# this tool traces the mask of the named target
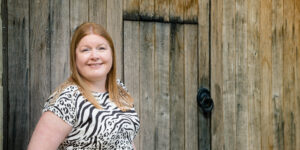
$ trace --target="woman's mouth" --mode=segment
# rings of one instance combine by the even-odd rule
[[[93,64],[88,64],[89,67],[97,69],[97,68],[101,67],[102,63],[91,63]]]

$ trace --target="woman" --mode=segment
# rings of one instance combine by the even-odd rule
[[[116,80],[116,60],[114,46],[111,38],[102,26],[94,23],[84,23],[77,28],[73,35],[70,47],[70,61],[71,75],[67,81],[58,87],[54,93],[49,98],[44,106],[43,113],[34,131],[28,147],[29,150],[52,149],[134,149],[133,140],[139,128],[139,120],[133,106],[133,99],[127,92],[123,84]]]

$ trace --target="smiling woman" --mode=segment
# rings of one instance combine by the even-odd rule
[[[45,104],[43,111],[44,112],[37,125],[28,147],[29,150],[42,149],[130,149],[134,149],[133,140],[139,129],[139,119],[133,105],[133,100],[122,83],[116,79],[116,60],[114,46],[111,38],[102,26],[94,23],[84,23],[77,28],[72,38],[70,49],[70,65],[72,73],[68,80],[59,86],[56,90],[49,98]]]

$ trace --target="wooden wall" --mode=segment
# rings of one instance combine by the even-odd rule
[[[212,117],[212,150],[226,149],[230,150],[235,149],[291,149],[295,150],[300,148],[300,79],[299,53],[300,43],[300,28],[300,0],[253,0],[249,1],[235,0],[211,0],[211,88],[216,105]]]
[[[135,141],[137,148],[145,150],[152,149],[212,149],[216,150],[225,149],[276,149],[297,150],[300,146],[300,30],[300,0],[178,0],[15,0],[1,0],[2,39],[3,71],[2,81],[3,89],[3,145],[3,149],[26,149],[28,143],[34,127],[40,116],[42,107],[46,99],[54,88],[69,76],[68,51],[70,38],[76,26],[85,21],[92,21],[104,25],[113,38],[117,52],[118,66],[118,77],[123,80],[136,100],[135,104],[141,118],[142,127]],[[215,104],[211,120],[204,117],[195,105],[196,88],[202,87],[210,87]]]

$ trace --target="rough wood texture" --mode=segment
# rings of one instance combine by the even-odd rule
[[[155,128],[153,124],[155,123],[155,113],[154,80],[154,27],[154,23],[140,22],[140,82],[140,120],[141,124],[140,131],[140,149],[154,149],[155,145],[154,141],[155,137],[154,136]]]
[[[154,16],[155,20],[167,22],[169,21],[169,14],[170,0],[155,0],[155,4],[154,7],[155,5]]]
[[[197,122],[198,118],[197,113],[198,115],[198,108],[196,99],[198,82],[197,81],[197,63],[198,59],[197,54],[198,49],[197,38],[198,40],[197,33],[198,35],[197,29],[197,25],[184,25],[184,61],[185,67],[184,65],[185,71],[184,77],[185,91],[185,105],[184,103],[185,109],[185,137],[184,135],[185,141],[185,150],[198,150],[198,133],[198,124]]]
[[[38,2],[33,0],[30,0],[30,43],[29,47],[30,51],[29,53],[30,61],[29,65],[30,79],[30,105],[29,110],[30,114],[29,125],[29,135],[31,135],[41,115],[41,111],[44,105],[45,100],[47,99],[50,93],[51,88],[50,81],[50,58],[49,31],[49,1],[42,1]]]
[[[51,62],[51,90],[53,90],[64,81],[67,79],[70,74],[69,63],[69,53],[70,33],[69,2],[70,1],[50,1],[50,34]]]
[[[9,113],[8,110],[8,15],[7,0],[1,0],[1,17],[2,33],[0,36],[2,37],[1,42],[2,40],[2,54],[3,62],[2,60],[3,72],[2,78],[3,94],[3,112],[3,138],[3,145],[0,145],[3,149],[8,149],[8,124],[9,124],[7,120],[8,120]]]
[[[300,68],[299,70],[300,66],[300,29],[300,1],[298,0],[296,0],[295,3],[295,26],[295,39],[296,57],[296,83],[295,94],[296,92],[295,100],[296,102],[294,108],[295,106],[295,116],[299,116],[297,117],[295,117],[295,121],[296,127],[295,125],[296,133],[295,131],[296,137],[296,143],[295,147],[298,148],[300,147],[300,108]]]
[[[169,59],[170,49],[170,24],[162,23],[155,23],[155,55],[154,59],[155,65],[155,69],[154,73],[155,77],[155,115],[155,149],[164,150],[169,150],[170,148],[170,108],[169,77],[169,63],[170,57]]]
[[[180,150],[184,149],[184,135],[184,128],[185,130],[184,123],[184,117],[185,119],[184,112],[184,76],[184,34],[183,25],[175,24],[171,24],[171,30],[170,32],[171,40],[170,59],[170,104],[171,102],[170,111],[170,128],[171,126],[170,137],[171,141],[170,142],[170,146],[172,150]]]
[[[181,0],[172,0],[170,3],[170,8],[169,12],[170,18],[169,17],[170,21],[171,22],[175,22],[182,23],[184,19],[185,9],[185,1]]]
[[[4,132],[3,133],[4,121],[4,115],[3,111],[4,105],[2,105],[6,103],[4,103],[3,90],[3,68],[5,68],[4,63],[5,59],[3,59],[3,46],[4,48],[3,41],[3,37],[2,18],[0,18],[0,29],[2,29],[0,32],[0,109],[0,128],[0,150],[3,150]],[[3,14],[2,8],[0,7],[1,16],[7,14]],[[1,1],[0,1],[1,3],[3,2]],[[5,28],[5,25],[4,26]]]
[[[223,56],[223,96],[224,106],[223,104],[224,112],[224,135],[225,149],[228,150],[236,149],[236,134],[237,136],[236,130],[237,126],[236,125],[236,103],[236,99],[235,95],[236,95],[235,91],[236,79],[235,72],[236,74],[236,64],[235,60],[236,56],[235,45],[235,20],[236,22],[235,16],[236,8],[235,4],[235,0],[229,0],[223,3],[223,32],[218,34],[222,34],[223,38],[222,42],[223,42],[222,52]]]
[[[149,20],[149,21],[153,19],[154,18],[154,14],[155,6],[154,8],[155,1],[153,0],[140,0],[139,12],[140,18],[143,18],[143,20]]]
[[[185,7],[184,22],[187,23],[197,23],[198,21],[198,1],[202,1],[200,0],[185,0]]]
[[[123,18],[127,20],[139,20],[139,12],[140,0],[123,0]]]
[[[246,79],[248,83],[248,121],[248,149],[250,150],[254,149],[258,150],[261,149],[261,121],[260,117],[261,111],[261,84],[260,54],[259,44],[260,38],[260,0],[254,0],[248,1],[247,24],[247,51],[248,79]]]
[[[88,10],[88,19],[90,22],[94,22],[100,24],[104,27],[106,28],[107,22],[107,10],[107,0],[88,0],[88,2],[89,8],[85,10]],[[81,1],[79,2],[88,3],[84,1],[83,1]],[[109,3],[110,0],[108,0]],[[111,9],[113,8],[108,8]]]
[[[284,19],[283,33],[284,37],[283,42],[284,40],[283,47],[284,52],[283,55],[283,93],[284,101],[283,99],[284,119],[284,149],[296,149],[296,133],[295,118],[299,117],[300,116],[295,116],[295,94],[296,96],[295,89],[295,74],[296,68],[295,64],[296,60],[296,50],[294,44],[295,44],[294,31],[295,33],[294,20],[294,0],[286,0],[283,5]]]
[[[274,149],[279,150],[284,149],[284,131],[283,100],[283,45],[283,10],[283,0],[273,0],[272,3],[272,106],[271,106],[274,112],[273,115],[273,136]]]
[[[124,22],[124,81],[127,88],[130,94],[134,100],[134,104],[135,108],[140,117],[140,111],[139,109],[140,105],[139,88],[140,90],[139,83],[139,63],[140,65],[139,58],[139,54],[140,50],[139,45],[139,33],[140,35],[139,28],[139,22],[125,21]],[[139,135],[137,135],[134,141],[136,149],[140,149],[139,146]]]
[[[29,97],[29,36],[29,1],[17,0],[13,0],[8,2],[8,12],[15,12],[13,13],[9,13],[8,20],[8,73],[9,77],[8,82],[8,87],[9,99],[8,104],[9,110],[8,114],[10,119],[6,121],[8,121],[8,149],[13,150],[26,149],[29,139],[29,106],[30,102]]]
[[[211,91],[212,97],[214,100],[215,106],[213,111],[212,118],[211,128],[212,136],[211,149],[214,150],[220,150],[224,149],[224,127],[223,110],[224,112],[223,105],[223,98],[222,94],[223,90],[223,76],[222,78],[223,73],[222,62],[223,62],[222,49],[222,32],[223,10],[223,0],[212,0],[211,3],[211,10],[216,10],[211,12],[211,59],[211,73]]]
[[[235,61],[236,65],[235,70],[235,95],[236,103],[235,101],[236,113],[235,111],[236,117],[236,149],[247,149],[248,145],[248,118],[247,120],[248,114],[248,83],[247,78],[248,80],[247,57],[247,5],[246,1],[240,0],[236,0],[235,25],[235,56],[236,54]]]
[[[108,0],[107,3],[107,30],[108,32],[111,36],[114,43],[115,53],[116,53],[117,73],[117,78],[123,80],[123,39],[123,30],[122,5],[123,7],[122,1],[118,0]]]
[[[89,18],[88,13],[89,15],[89,7],[87,2],[83,1],[74,0],[70,0],[70,17],[69,15],[70,21],[70,28],[71,34],[70,32],[70,37],[71,39],[76,28],[84,22],[87,22]]]
[[[272,4],[270,0],[261,1],[260,26],[260,45],[261,55],[260,59],[261,73],[261,107],[261,135],[261,139],[262,149],[271,149],[273,146],[272,125],[269,123],[272,122],[272,107],[270,106],[271,102],[271,88],[272,90],[271,84],[272,78],[271,69],[271,53],[272,49],[271,44],[272,27],[271,16]]]
[[[210,11],[210,1],[208,0],[199,0],[198,3],[199,8],[198,13],[198,67],[198,88],[202,87],[209,88],[210,88],[210,44],[209,40],[210,36],[210,15],[209,17]],[[198,113],[198,144],[200,149],[210,150],[211,135],[210,128],[211,119],[208,118],[203,115],[199,108]]]

